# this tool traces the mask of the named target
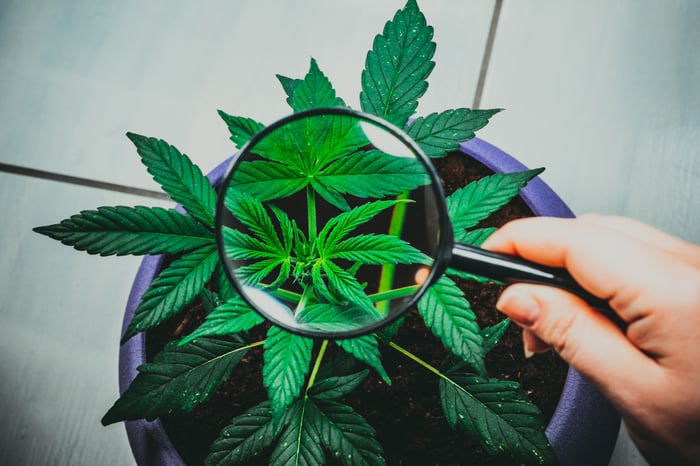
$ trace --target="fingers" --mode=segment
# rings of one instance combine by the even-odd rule
[[[656,370],[654,362],[630,342],[614,324],[573,295],[557,289],[542,286],[519,284],[508,287],[503,293],[497,304],[497,308],[506,314],[516,323],[525,329],[524,340],[527,349],[532,352],[539,352],[551,347],[566,361],[603,390],[610,399],[623,405],[630,402],[628,392],[644,393],[645,388],[639,377],[640,373],[652,374]]]

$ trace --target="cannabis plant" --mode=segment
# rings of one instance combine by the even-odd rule
[[[163,140],[127,133],[152,177],[181,209],[134,207],[102,207],[80,213],[56,224],[34,230],[90,254],[113,255],[167,254],[171,258],[149,286],[123,336],[122,343],[163,323],[201,297],[210,310],[201,326],[180,340],[169,343],[151,361],[141,366],[137,378],[102,418],[103,424],[144,418],[148,421],[173,412],[187,412],[207,400],[220,384],[234,376],[239,364],[248,351],[263,351],[262,376],[268,399],[232,420],[211,446],[206,465],[247,464],[264,457],[273,465],[320,465],[328,460],[347,465],[383,465],[382,447],[372,426],[344,400],[373,371],[389,385],[391,369],[384,369],[380,353],[395,350],[426,369],[425,378],[437,377],[446,423],[479,440],[484,450],[493,454],[505,452],[517,460],[535,464],[556,463],[538,409],[528,401],[516,382],[489,378],[484,358],[508,327],[508,319],[491,328],[479,328],[476,317],[454,278],[479,279],[450,269],[420,299],[416,311],[451,355],[442,367],[435,367],[393,340],[403,321],[373,334],[335,341],[310,339],[266,323],[236,292],[226,279],[215,241],[215,209],[218,193],[198,167],[183,153]],[[401,207],[401,193],[426,182],[420,175],[412,174],[375,153],[363,152],[361,137],[353,151],[353,163],[322,146],[300,165],[283,152],[256,162],[239,194],[226,199],[226,206],[246,230],[228,229],[228,253],[250,260],[242,275],[247,282],[274,285],[293,277],[316,306],[372,302],[356,272],[367,264],[424,262],[420,252],[388,235],[366,235],[357,229],[385,210]],[[472,137],[498,110],[455,109],[414,118],[419,98],[427,91],[434,51],[433,32],[414,0],[409,0],[376,37],[365,61],[359,107],[404,129],[430,157],[438,159],[458,149],[459,143]],[[477,225],[513,198],[539,170],[508,174],[493,174],[460,188],[446,199],[457,240],[478,245],[493,231]],[[278,76],[293,113],[313,108],[347,106],[312,58],[308,73],[301,79]],[[335,210],[325,225],[301,227],[276,201],[300,192],[317,197]],[[255,120],[219,111],[238,149],[266,126]],[[328,357],[332,348],[357,362],[353,372]],[[262,325],[266,338],[251,342],[252,330]],[[349,198],[364,200],[350,205]]]

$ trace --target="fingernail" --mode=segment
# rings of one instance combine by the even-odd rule
[[[530,327],[535,323],[539,315],[540,309],[538,304],[532,296],[519,290],[507,290],[501,296],[496,304],[496,308],[507,315],[517,324],[522,327]]]
[[[529,359],[534,356],[535,353],[528,348],[526,344],[523,345],[523,349],[524,357],[527,359]]]

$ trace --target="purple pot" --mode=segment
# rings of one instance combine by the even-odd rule
[[[546,431],[562,466],[608,465],[616,440],[620,421],[619,415],[609,403],[586,379],[573,369],[569,369],[562,396]],[[125,422],[127,433],[137,464],[141,466],[174,466],[184,465],[184,461],[176,451],[159,420],[152,421],[139,420]],[[521,192],[521,197],[537,216],[574,217],[573,213],[559,197],[541,179],[535,178]],[[525,166],[501,150],[476,137],[460,146],[460,150],[496,172],[510,172],[526,170]],[[123,345],[120,351],[119,373],[120,393],[124,392],[137,374],[137,367],[146,362],[145,333],[140,333]],[[141,298],[156,275],[164,259],[163,255],[145,257],[138,271],[129,296],[124,318],[122,332],[126,329]],[[215,186],[223,179],[228,163],[224,161],[207,176]]]

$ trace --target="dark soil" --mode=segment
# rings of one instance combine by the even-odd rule
[[[490,457],[482,451],[478,443],[461,432],[452,430],[445,421],[440,402],[437,377],[389,347],[382,350],[383,363],[393,383],[389,387],[375,374],[370,374],[360,387],[344,400],[375,428],[388,465],[472,465],[487,466],[520,464],[506,457]],[[211,444],[230,420],[266,398],[266,391],[262,384],[262,351],[258,349],[249,352],[235,371],[231,380],[221,386],[210,400],[188,413],[161,417],[162,421],[174,444],[188,465],[201,465]],[[505,336],[487,356],[486,367],[491,377],[518,381],[531,400],[542,410],[544,420],[549,420],[560,397],[568,366],[552,352],[524,359],[520,329],[512,324]],[[417,315],[409,315],[393,340],[438,368],[449,354]],[[447,195],[474,180],[490,174],[491,170],[459,152],[435,162]],[[147,339],[149,359],[169,341],[190,333],[203,321],[204,312],[198,303],[192,308],[149,334]],[[481,328],[498,323],[504,317],[495,310],[495,303],[502,288],[496,285],[486,285],[465,281],[457,281],[477,314]],[[517,198],[479,226],[499,226],[511,219],[533,215],[521,198]],[[264,339],[266,328],[260,327],[251,336],[251,342]]]

